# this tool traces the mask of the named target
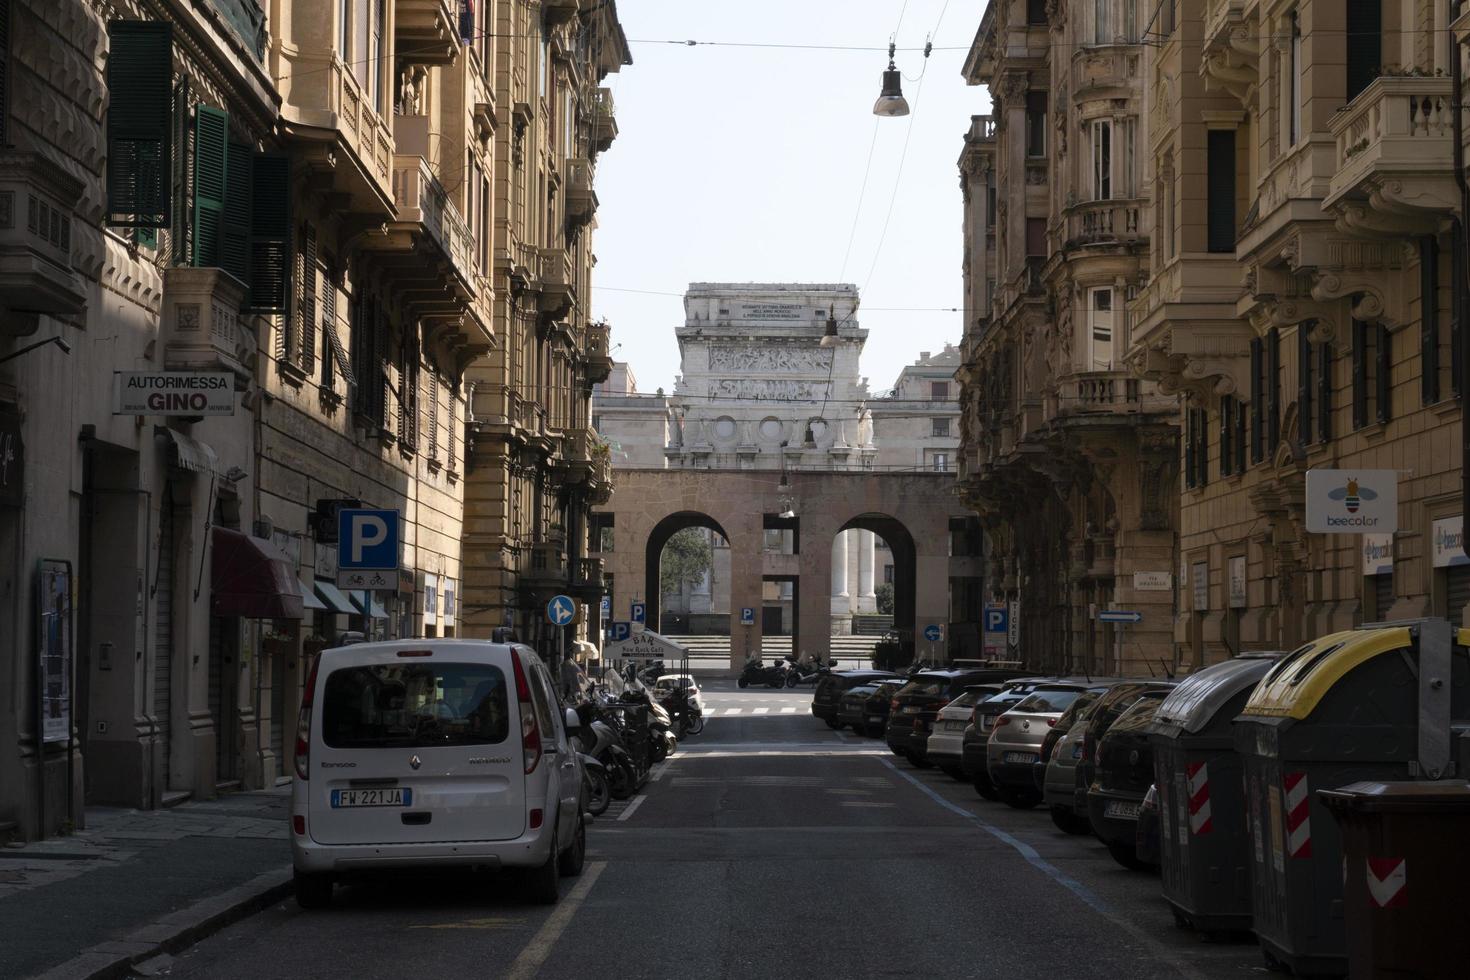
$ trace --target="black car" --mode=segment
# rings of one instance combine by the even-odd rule
[[[892,697],[907,681],[903,678],[891,678],[884,680],[860,684],[849,689],[841,695],[837,717],[839,727],[848,726],[858,733],[870,737],[877,737],[883,734],[888,719]]]
[[[1096,776],[1095,766],[1100,739],[1125,711],[1145,695],[1163,697],[1177,684],[1174,680],[1150,679],[1122,682],[1114,685],[1097,701],[1088,716],[1075,772],[1074,811],[1078,814],[1089,814],[1088,792]]]
[[[850,670],[830,673],[817,682],[811,705],[811,712],[813,716],[824,721],[833,729],[843,728],[843,723],[838,720],[838,711],[842,694],[853,687],[860,685],[899,677],[891,671],[869,670]]]
[[[1150,742],[1150,725],[1165,695],[1162,691],[1144,693],[1108,727],[1098,743],[1095,765],[1095,779],[1087,793],[1087,812],[1092,829],[1118,863],[1132,870],[1148,870],[1156,866],[1139,857],[1137,849],[1138,822],[1144,800],[1154,781],[1153,751]]]
[[[893,697],[885,735],[887,744],[895,754],[906,758],[922,769],[932,765],[927,758],[927,744],[937,712],[969,687],[990,682],[1002,682],[1022,675],[1022,671],[1000,668],[926,670],[913,676]]]

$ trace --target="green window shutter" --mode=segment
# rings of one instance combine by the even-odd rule
[[[290,212],[290,165],[288,156],[275,154],[256,154],[252,161],[250,207],[250,243],[248,264],[250,293],[250,308],[255,311],[281,313],[287,311],[291,235]]]
[[[219,265],[248,287],[250,283],[249,267],[252,164],[252,151],[248,146],[231,142],[228,147],[224,206],[219,248]],[[245,306],[249,306],[248,292]]]
[[[226,192],[229,118],[226,112],[201,104],[196,110],[194,144],[194,179],[192,265],[196,267],[216,267],[220,265],[220,242]]]
[[[301,343],[298,362],[303,371],[309,375],[314,372],[317,340],[317,281],[319,272],[317,264],[315,228],[307,224],[302,230],[299,275],[299,301],[297,309]]]
[[[163,21],[111,21],[108,28],[109,40],[106,79],[109,96],[107,112],[107,220],[108,224],[165,227],[169,224],[172,45],[171,24]]]

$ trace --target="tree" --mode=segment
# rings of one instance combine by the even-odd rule
[[[884,615],[892,615],[894,611],[894,586],[890,583],[882,583],[875,588],[875,594],[878,613]]]
[[[690,527],[679,531],[672,535],[664,547],[660,561],[660,578],[661,592],[666,595],[680,594],[684,585],[698,583],[712,566],[712,549],[703,528]]]

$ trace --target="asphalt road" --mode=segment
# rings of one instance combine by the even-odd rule
[[[1226,978],[1266,973],[1254,944],[1211,943],[1176,929],[1155,877],[1120,869],[1097,842],[1056,832],[1042,810],[1018,811],[979,799],[971,787],[931,770],[919,771],[890,755],[881,741],[835,732],[809,716],[810,689],[737,691],[732,683],[718,682],[705,690],[710,719],[703,734],[687,742],[631,805],[617,806],[590,828],[588,863],[579,881],[565,880],[562,902],[551,910],[522,903],[510,878],[475,876],[384,882],[339,890],[331,910],[303,914],[292,901],[267,910],[185,951],[164,967],[170,976],[209,978],[381,977],[736,978],[886,977]]]

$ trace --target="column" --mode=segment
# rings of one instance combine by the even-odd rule
[[[844,531],[834,535],[831,552],[831,575],[830,606],[833,634],[847,634],[851,632],[851,606],[848,588],[848,536],[851,532]]]
[[[865,614],[877,613],[876,603],[874,575],[875,553],[875,536],[872,531],[860,530],[857,534],[858,562],[858,579],[857,612]]]

